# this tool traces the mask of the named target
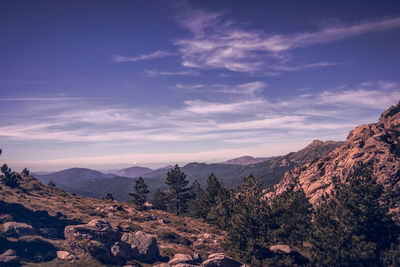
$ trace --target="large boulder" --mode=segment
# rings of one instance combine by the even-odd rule
[[[20,259],[17,255],[15,250],[9,249],[0,255],[0,266],[19,266]]]
[[[202,263],[202,266],[207,267],[240,267],[244,264],[222,253],[216,253],[210,255],[207,260]]]
[[[134,259],[138,259],[139,257],[139,253],[137,247],[129,244],[125,242],[121,241],[118,241],[114,243],[114,244],[111,248],[111,252],[114,257],[120,258],[125,260]]]
[[[121,241],[125,242],[129,244],[133,247],[136,247],[138,251],[139,256],[139,260],[141,260],[147,262],[152,262],[156,261],[159,257],[159,249],[158,247],[156,238],[153,236],[140,231],[137,232],[133,233],[126,233],[121,237]]]
[[[7,222],[3,224],[4,232],[7,236],[15,236],[32,235],[36,234],[36,232],[34,228],[30,225],[25,223],[13,222]]]
[[[67,251],[57,251],[57,257],[60,259],[70,261],[70,260],[74,260],[75,258],[75,256],[69,252]]]
[[[75,255],[79,258],[92,257],[103,262],[116,262],[111,252],[111,248],[119,239],[120,234],[117,230],[113,229],[109,223],[105,220],[95,219],[87,224],[81,225],[66,226],[64,233],[67,243]]]

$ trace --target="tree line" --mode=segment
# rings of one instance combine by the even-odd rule
[[[293,255],[278,256],[269,250],[272,245],[285,244],[307,255],[308,262],[303,262],[306,266],[400,266],[400,226],[391,218],[382,185],[376,183],[376,181],[367,165],[357,165],[347,178],[348,183],[341,183],[333,177],[333,190],[321,197],[316,205],[312,206],[303,190],[295,179],[282,193],[276,194],[273,188],[264,188],[261,180],[251,175],[244,177],[242,185],[235,189],[228,189],[212,172],[208,177],[205,189],[195,180],[190,187],[185,175],[177,165],[167,173],[166,183],[169,189],[165,191],[157,190],[151,200],[152,208],[173,212],[178,215],[194,217],[215,225],[226,231],[223,246],[228,254],[254,266],[270,265],[277,266],[289,266],[297,263]],[[139,178],[136,182],[132,195],[139,209],[143,209],[148,191],[143,179]]]

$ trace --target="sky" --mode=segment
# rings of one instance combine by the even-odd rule
[[[86,167],[103,170],[137,165],[155,168],[174,163],[203,162],[219,162],[244,155],[259,156],[281,155],[301,149],[313,140],[345,140],[349,131],[358,125],[377,121],[383,111],[400,100],[400,5],[398,1],[131,1],[74,1],[16,1],[0,1],[0,147],[3,151],[0,161],[18,170],[25,167],[35,171],[51,171],[74,167]]]

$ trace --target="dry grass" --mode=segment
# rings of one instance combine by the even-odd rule
[[[23,176],[19,182],[20,188],[11,189],[0,183],[1,190],[0,198],[1,208],[0,213],[10,213],[16,221],[21,221],[21,217],[29,223],[29,217],[42,216],[41,221],[49,221],[53,220],[59,228],[69,223],[86,223],[96,218],[106,219],[112,226],[131,231],[143,230],[145,232],[158,236],[158,242],[162,256],[171,256],[177,253],[190,253],[195,251],[199,252],[202,256],[219,251],[223,233],[219,231],[215,227],[195,219],[187,217],[178,217],[166,212],[153,210],[147,211],[137,211],[133,205],[127,203],[98,199],[86,198],[70,194],[60,189],[45,186],[32,177]],[[39,237],[58,249],[67,249],[62,238],[55,238]],[[31,266],[73,266],[55,258],[52,262],[44,263],[24,262]],[[169,233],[175,233],[177,239],[160,238],[160,233]],[[91,261],[74,266],[102,266],[99,262]],[[26,218],[23,218],[23,214],[15,214],[15,207],[19,208],[21,213],[27,212]],[[31,225],[35,227],[43,227],[38,220]],[[119,206],[123,209],[115,212],[115,206]],[[33,216],[30,212],[36,212]],[[19,204],[23,206],[14,206]]]

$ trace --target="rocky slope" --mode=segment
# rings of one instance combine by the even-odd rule
[[[143,262],[154,263],[167,262],[176,254],[182,253],[190,255],[197,253],[204,259],[216,252],[221,252],[220,243],[223,233],[214,227],[191,218],[174,216],[173,214],[155,210],[139,211],[131,204],[107,200],[86,198],[67,193],[60,189],[42,185],[39,181],[30,176],[21,175],[18,179],[19,188],[11,188],[3,184],[0,178],[0,266],[18,266],[22,264],[32,265],[39,262],[41,266],[103,266],[108,263],[122,265],[128,263],[140,267]]]
[[[337,148],[331,152],[311,162],[286,173],[284,177],[277,186],[278,192],[284,190],[288,183],[296,179],[314,204],[320,196],[326,192],[329,192],[333,189],[332,180],[335,176],[340,182],[345,182],[350,172],[357,163],[363,163],[370,166],[378,182],[384,186],[384,190],[392,196],[399,196],[400,192],[400,101],[396,106],[392,106],[382,114],[378,122],[359,126],[350,132],[343,146]],[[399,203],[395,203],[393,211],[399,214]]]

